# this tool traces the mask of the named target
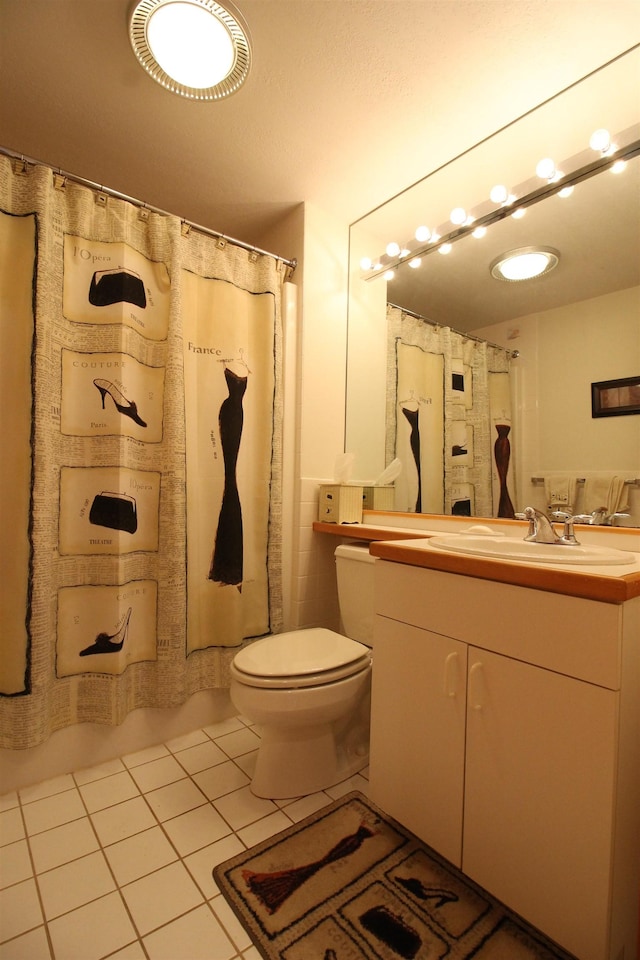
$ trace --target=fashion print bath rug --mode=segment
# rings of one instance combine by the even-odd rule
[[[356,791],[326,807],[300,823],[215,867],[212,875],[265,960],[466,960],[572,960],[567,954],[554,947],[380,810]]]

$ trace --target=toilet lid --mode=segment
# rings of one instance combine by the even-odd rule
[[[309,683],[321,683],[349,675],[365,667],[369,661],[369,648],[363,644],[324,628],[312,628],[265,637],[250,644],[235,655],[233,663],[236,670],[247,676],[246,682],[251,683],[251,678],[287,682],[306,678]]]

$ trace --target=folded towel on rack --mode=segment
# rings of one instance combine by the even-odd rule
[[[569,475],[559,475],[544,478],[546,502],[549,511],[562,510],[570,513],[574,513],[574,506],[576,495],[577,478]]]
[[[624,478],[615,476],[607,477],[586,478],[583,497],[583,513],[591,513],[604,507],[608,514],[624,511],[628,509],[628,494]]]

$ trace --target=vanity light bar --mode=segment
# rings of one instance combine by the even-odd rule
[[[626,146],[619,149],[614,156],[601,156],[559,180],[545,183],[517,200],[518,209],[524,210],[570,186],[574,186],[600,173],[620,161],[628,160],[640,154],[640,140],[636,140]],[[394,270],[414,258],[430,255],[446,245],[450,245],[471,234],[479,228],[487,227],[513,215],[513,208],[508,204],[476,218],[472,224],[465,224],[450,232],[440,235],[436,234],[437,239],[418,245],[405,254],[403,250],[398,258],[391,258],[387,255],[380,256],[375,262],[381,264],[385,271]],[[382,271],[378,270],[363,277],[367,282],[378,277]]]
[[[636,485],[640,486],[640,478],[632,478],[630,479],[626,479],[622,482],[626,485]],[[529,481],[533,484],[542,484],[545,482],[545,478],[540,476],[532,476]],[[576,478],[576,483],[586,483],[586,478]]]

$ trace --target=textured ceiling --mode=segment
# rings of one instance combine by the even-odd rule
[[[254,59],[248,84],[225,102],[193,103],[168,93],[146,75],[131,53],[127,32],[131,0],[0,0],[0,146],[22,153],[255,245],[293,205],[306,200],[348,223],[498,128],[640,40],[639,0],[309,0],[236,0],[251,31]]]

